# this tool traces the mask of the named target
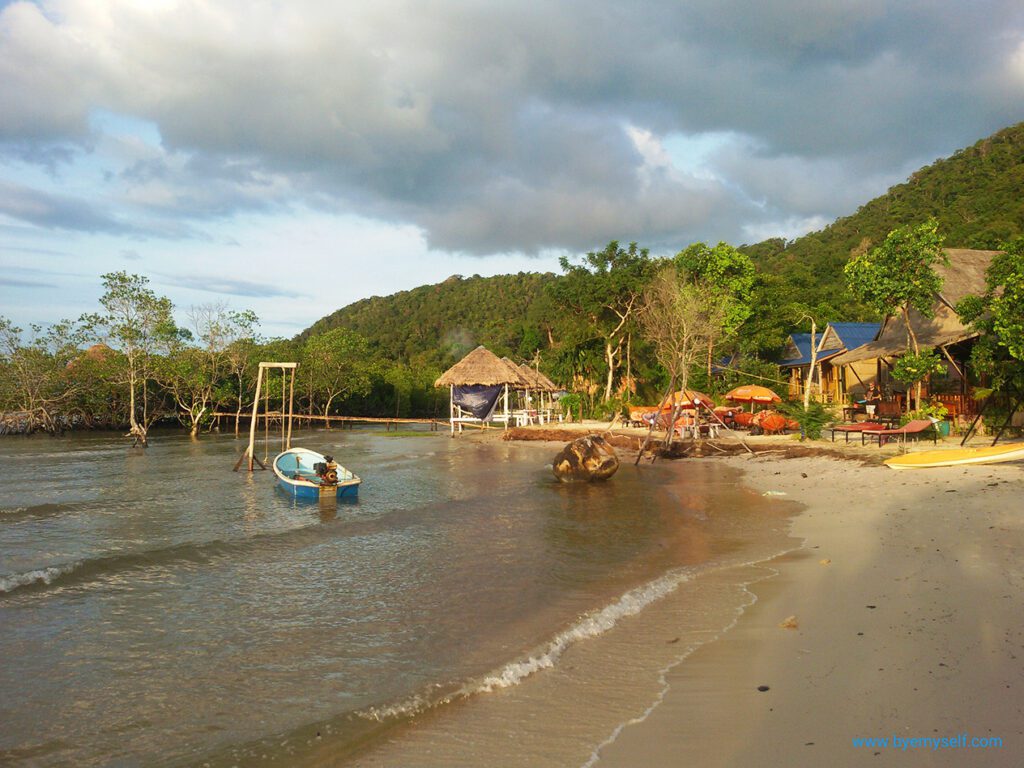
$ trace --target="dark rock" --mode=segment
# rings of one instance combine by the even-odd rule
[[[605,439],[599,436],[591,435],[574,440],[568,444],[557,454],[552,463],[552,470],[556,478],[564,482],[587,482],[607,479],[614,475],[620,465],[615,451]]]

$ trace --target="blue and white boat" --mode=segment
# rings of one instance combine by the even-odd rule
[[[277,455],[273,462],[273,468],[280,486],[295,497],[310,499],[329,498],[356,498],[361,480],[355,474],[334,462],[333,457],[303,448],[293,448]]]

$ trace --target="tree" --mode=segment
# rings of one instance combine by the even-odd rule
[[[635,242],[623,250],[616,241],[611,241],[603,251],[588,253],[579,264],[573,264],[566,256],[559,259],[565,277],[552,285],[553,294],[561,306],[569,309],[584,320],[591,338],[599,339],[602,343],[606,375],[603,399],[606,403],[612,397],[615,376],[633,327],[632,322],[646,283],[652,271],[652,261],[648,258],[648,249],[640,249]]]
[[[693,282],[670,265],[659,272],[645,291],[639,315],[641,328],[645,338],[652,343],[658,359],[669,375],[669,384],[663,404],[675,389],[687,389],[690,371],[703,355],[709,338],[718,332],[724,322],[727,309],[707,286]],[[677,413],[673,413],[669,430],[669,441]]]
[[[751,301],[756,276],[754,264],[748,256],[722,241],[712,248],[701,241],[690,245],[675,257],[675,264],[689,275],[691,280],[704,286],[722,305],[724,319],[720,328],[707,339],[706,370],[709,382],[711,378],[715,347],[725,339],[734,335],[753,312]]]
[[[986,272],[986,290],[983,295],[966,297],[955,307],[962,320],[981,334],[972,352],[972,362],[978,370],[989,374],[996,389],[1008,387],[1024,393],[1024,237],[1019,237],[1003,245],[1003,252],[994,256]]]
[[[27,343],[22,342],[23,330],[13,325],[9,319],[0,316],[0,358],[3,384],[0,393],[0,406],[25,413],[29,431],[39,427],[51,433],[61,429],[60,412],[76,393],[67,376],[68,365],[79,355],[79,347],[87,337],[82,326],[68,320],[62,320],[45,330],[39,325],[31,325]]]
[[[369,393],[372,386],[373,369],[366,340],[358,334],[343,327],[338,327],[308,339],[303,347],[301,373],[306,379],[312,397],[321,399],[323,416],[328,416],[333,402],[337,397]]]
[[[228,324],[229,330],[226,351],[226,360],[227,372],[234,380],[236,400],[235,423],[234,430],[236,437],[239,433],[239,424],[243,408],[249,392],[254,393],[254,386],[250,388],[249,384],[253,381],[252,372],[259,365],[254,355],[260,341],[255,329],[260,325],[257,315],[251,309],[238,312],[232,311],[228,313]]]
[[[943,239],[938,233],[935,218],[915,227],[904,227],[891,231],[881,246],[852,257],[844,269],[848,284],[855,296],[881,315],[902,315],[907,331],[907,352],[922,361],[921,351],[911,319],[911,308],[927,318],[932,316],[936,294],[941,290],[943,281],[934,267],[949,262],[942,249]],[[915,407],[920,409],[921,379],[916,379]],[[907,365],[907,371],[927,370],[927,365]]]
[[[228,373],[228,350],[234,339],[236,313],[231,313],[223,302],[193,306],[189,312],[190,330],[178,332],[166,356],[159,365],[160,379],[173,398],[178,408],[179,421],[190,429],[190,436],[196,437],[202,424],[223,394],[223,382]]]
[[[134,444],[147,445],[147,437],[150,420],[147,384],[152,376],[154,355],[160,345],[172,340],[178,333],[172,314],[173,306],[169,299],[157,296],[148,286],[148,278],[119,271],[102,275],[104,294],[99,300],[107,314],[87,316],[85,319],[104,335],[108,343],[121,351],[125,360],[125,378],[123,382],[128,388],[130,436],[134,438]],[[137,392],[141,394],[142,405],[141,422],[139,416]]]

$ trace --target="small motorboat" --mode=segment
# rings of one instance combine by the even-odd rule
[[[889,459],[884,462],[888,467],[897,470],[998,463],[1024,459],[1024,443],[1011,443],[996,446],[938,450],[910,453]]]
[[[280,486],[295,497],[311,499],[328,498],[356,498],[361,479],[335,462],[332,456],[321,454],[305,448],[293,448],[277,455],[273,462],[273,468]]]

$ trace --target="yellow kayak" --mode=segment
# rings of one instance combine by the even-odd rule
[[[888,459],[883,463],[893,469],[911,469],[1005,462],[1024,459],[1024,443],[1013,443],[980,448],[966,448],[943,450],[935,450],[910,453]]]

